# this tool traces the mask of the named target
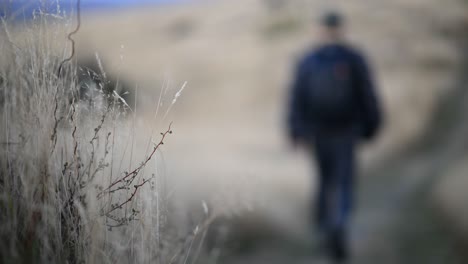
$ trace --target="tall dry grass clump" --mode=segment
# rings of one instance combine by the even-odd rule
[[[0,263],[175,263],[187,261],[196,236],[203,224],[181,237],[167,219],[168,203],[158,157],[165,140],[172,132],[169,123],[158,137],[149,137],[145,152],[135,154],[133,144],[138,134],[131,120],[136,114],[118,94],[104,91],[101,86],[106,83],[106,72],[92,73],[94,78],[99,78],[99,82],[87,83],[80,82],[78,76],[80,72],[74,59],[61,64],[71,54],[70,43],[65,41],[67,34],[73,30],[71,20],[61,15],[38,14],[25,25],[19,26],[6,19],[2,19],[0,43],[0,145]],[[166,113],[169,109],[161,110],[158,102],[157,112]],[[173,104],[180,94],[176,93]]]

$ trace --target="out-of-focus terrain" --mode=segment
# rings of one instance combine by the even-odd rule
[[[84,17],[78,44],[79,53],[93,57],[96,51],[106,65],[108,70],[138,87],[138,105],[142,121],[152,117],[145,109],[153,109],[157,102],[161,88],[167,80],[170,89],[178,90],[186,80],[187,86],[177,104],[172,110],[169,119],[174,120],[177,136],[172,143],[171,150],[177,158],[177,170],[203,185],[207,184],[206,177],[240,178],[246,175],[250,182],[260,175],[268,177],[268,187],[273,187],[275,181],[301,186],[308,181],[306,170],[298,170],[297,158],[286,153],[283,129],[285,106],[292,67],[303,51],[313,45],[317,35],[314,23],[323,10],[335,5],[344,11],[349,20],[349,37],[354,44],[366,52],[373,63],[386,111],[386,126],[378,143],[370,148],[366,160],[374,160],[407,144],[419,136],[432,112],[435,101],[450,89],[454,71],[459,65],[459,51],[454,40],[466,19],[463,3],[458,1],[410,1],[349,1],[345,3],[325,4],[320,1],[297,1],[293,3],[284,2],[284,6],[276,9],[267,5],[268,1],[241,1],[194,2],[190,4],[118,11],[106,14],[98,13]],[[166,95],[165,101],[170,102],[173,98]]]
[[[288,147],[284,125],[288,88],[294,63],[317,39],[317,29],[314,24],[321,12],[332,6],[341,9],[349,19],[348,35],[351,42],[366,53],[373,63],[386,114],[385,125],[378,141],[362,149],[363,171],[383,163],[395,153],[404,153],[407,147],[424,136],[441,99],[457,88],[458,72],[463,65],[459,39],[468,23],[466,2],[454,0],[396,0],[342,1],[331,4],[324,1],[286,1],[280,6],[269,5],[269,1],[244,0],[193,2],[186,4],[128,9],[105,13],[86,13],[78,36],[77,49],[80,57],[94,57],[96,52],[105,64],[105,70],[136,87],[136,127],[146,127],[161,121],[163,115],[152,118],[162,91],[163,104],[170,104],[174,95],[187,80],[187,85],[166,118],[173,121],[174,136],[168,141],[164,158],[169,187],[180,207],[201,206],[201,200],[207,200],[211,209],[227,212],[246,210],[261,211],[260,222],[294,238],[301,238],[307,230],[307,211],[314,180],[306,156],[291,151]],[[421,163],[417,162],[419,156],[408,156],[406,165],[396,163],[394,168],[401,166],[404,172],[369,170],[360,180],[366,187],[362,191],[381,190],[384,183],[394,184],[385,203],[390,207],[400,202],[391,193],[406,190],[413,181],[398,176],[419,175],[413,178],[425,177],[432,159],[439,157],[436,151]],[[461,197],[451,197],[462,193],[464,183],[442,183],[438,193],[448,205],[459,206],[452,200],[463,201]],[[388,212],[406,213],[402,210],[384,212],[380,209],[357,215],[358,226],[366,226],[366,221],[381,221]],[[467,171],[461,167],[453,173],[463,175]],[[364,249],[373,243],[356,243]],[[464,181],[461,176],[455,181]],[[402,173],[392,177],[392,173]],[[361,203],[371,202],[364,199]]]

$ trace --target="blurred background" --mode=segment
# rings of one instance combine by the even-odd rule
[[[310,200],[315,191],[315,170],[306,153],[294,152],[288,144],[285,131],[285,115],[293,67],[302,54],[316,43],[318,34],[317,20],[324,11],[334,9],[342,11],[348,19],[347,35],[350,42],[365,52],[372,62],[385,112],[385,126],[377,141],[362,147],[360,155],[360,174],[358,192],[358,205],[353,224],[352,237],[355,263],[464,263],[462,253],[468,242],[468,213],[466,189],[468,185],[468,127],[465,114],[467,109],[466,44],[468,25],[468,2],[460,0],[359,0],[336,1],[314,0],[244,0],[240,1],[164,0],[82,0],[81,27],[75,38],[78,64],[95,69],[97,56],[108,75],[124,84],[135,113],[136,128],[164,120],[173,121],[174,134],[167,143],[164,153],[164,169],[179,222],[189,221],[192,208],[202,208],[202,200],[224,217],[215,226],[224,236],[225,247],[220,246],[224,263],[309,263],[315,256],[308,248]],[[13,14],[19,22],[27,20],[39,6],[76,14],[75,1],[3,1],[3,13]],[[169,106],[182,87],[181,95],[165,116],[155,118],[154,113],[160,101]]]

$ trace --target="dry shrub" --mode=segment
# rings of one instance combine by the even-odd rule
[[[70,54],[70,43],[61,40],[72,30],[70,20],[61,15],[38,14],[24,26],[17,26],[3,19],[0,41],[0,121],[0,243],[0,263],[174,263],[196,258],[191,252],[195,245],[197,234],[207,226],[211,219],[207,214],[199,225],[188,226],[189,234],[176,235],[176,227],[167,222],[168,198],[165,191],[164,174],[159,170],[160,162],[157,157],[166,138],[172,133],[170,125],[158,138],[148,138],[145,152],[134,153],[133,143],[139,132],[135,130],[133,119],[136,115],[125,100],[116,93],[108,93],[98,84],[78,83],[78,70],[74,59],[61,64]],[[165,114],[180,95],[179,91],[167,109],[160,109],[159,103],[156,111]],[[100,73],[92,72],[105,84],[107,78],[102,68]],[[86,100],[82,100],[83,89],[89,92]]]

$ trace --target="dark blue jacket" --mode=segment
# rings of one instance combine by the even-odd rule
[[[289,131],[290,137],[294,140],[300,139],[307,140],[311,139],[318,134],[324,134],[336,132],[349,133],[357,133],[362,137],[366,139],[370,139],[376,134],[381,122],[381,112],[371,73],[369,68],[365,59],[359,52],[348,46],[343,44],[328,44],[320,47],[308,53],[300,62],[297,66],[291,91],[289,115],[288,119]],[[347,62],[351,67],[350,71],[353,91],[354,95],[354,104],[349,114],[346,119],[334,124],[325,123],[314,116],[310,114],[306,93],[308,88],[307,82],[309,74],[313,74],[310,69],[312,64],[319,65],[321,60],[325,60],[330,54],[337,56]]]

